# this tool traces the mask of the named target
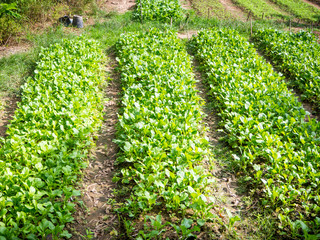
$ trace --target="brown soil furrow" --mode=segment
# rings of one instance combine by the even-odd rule
[[[20,99],[18,97],[14,96],[6,96],[8,97],[0,98],[0,100],[3,104],[4,102],[4,107],[1,111],[0,109],[0,137],[5,137],[6,135],[7,127],[11,120],[13,119],[14,113],[17,107],[17,103],[18,103]]]
[[[311,5],[316,8],[320,10],[320,0],[310,0],[312,1],[308,0],[301,0],[304,2]]]
[[[242,9],[235,5],[232,1],[233,0],[220,0],[221,3],[227,11],[231,13],[232,15],[233,16],[241,20],[245,20],[246,19],[246,15],[242,10]]]
[[[216,160],[214,168],[210,170],[216,180],[216,184],[213,189],[214,196],[222,209],[227,210],[234,214],[238,214],[240,212],[243,205],[241,198],[242,197],[238,192],[238,186],[236,177],[230,172],[220,165]],[[196,70],[198,68],[198,64],[195,59],[193,63],[194,67],[195,78],[197,81],[197,88],[199,92],[200,97],[205,101],[205,105],[203,108],[203,110],[206,115],[203,120],[208,130],[207,134],[210,144],[213,148],[213,151],[218,150],[218,152],[224,149],[226,146],[219,142],[219,138],[224,137],[224,134],[218,131],[219,127],[218,124],[220,120],[214,107],[210,106],[210,102],[213,102],[213,99],[210,99],[209,90],[202,77],[201,73]],[[227,219],[228,218],[225,214],[224,218]]]
[[[118,120],[119,101],[120,83],[119,77],[115,72],[114,67],[116,63],[115,58],[111,55],[111,62],[106,70],[111,74],[112,81],[108,85],[105,94],[107,101],[104,107],[104,121],[96,143],[96,148],[93,152],[93,156],[94,160],[90,162],[89,166],[84,173],[84,177],[81,189],[82,195],[81,200],[84,203],[86,210],[78,206],[75,216],[76,223],[71,224],[68,229],[73,229],[73,239],[81,239],[85,236],[91,235],[94,239],[113,239],[113,237],[117,237],[119,225],[117,216],[112,210],[112,202],[114,199],[114,190],[117,186],[112,181],[114,170],[114,164],[118,150],[118,146],[113,141],[116,131],[116,124]]]
[[[190,1],[191,0],[180,0],[180,3],[183,9],[189,10],[192,9],[192,5]]]
[[[306,2],[312,3],[314,5],[320,6],[320,0],[309,0]]]
[[[130,10],[134,10],[133,9],[135,5],[135,0],[102,0],[102,2],[98,4],[102,9],[108,12],[113,11],[120,13],[124,13]]]

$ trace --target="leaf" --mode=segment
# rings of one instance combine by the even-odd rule
[[[207,222],[205,220],[201,219],[197,219],[197,222],[200,227],[201,227]]]
[[[181,223],[181,226],[183,226],[187,229],[188,229],[192,226],[193,220],[191,219],[184,218]]]
[[[130,152],[132,147],[132,146],[129,142],[125,142],[124,146],[124,150],[127,152]]]

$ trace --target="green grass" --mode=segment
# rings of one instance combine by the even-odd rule
[[[283,13],[276,9],[267,2],[268,1],[262,0],[233,0],[236,4],[246,11],[252,13],[254,17],[254,18],[261,19],[263,16],[269,18],[283,18],[287,15]]]
[[[0,96],[12,95],[12,94],[16,95],[19,94],[20,88],[26,77],[31,76],[35,67],[39,52],[42,47],[46,47],[55,42],[60,42],[64,38],[71,38],[75,36],[71,35],[67,35],[63,33],[62,28],[58,27],[60,28],[55,29],[51,28],[44,33],[36,35],[30,34],[26,36],[27,40],[31,43],[33,47],[28,52],[24,53],[19,53],[11,55],[6,57],[0,58]]]
[[[270,0],[273,2],[277,4],[283,9],[293,14],[297,17],[303,20],[308,21],[314,22],[319,21],[320,17],[320,10],[309,4],[300,0]]]
[[[189,11],[189,16],[187,24],[186,24],[185,20],[174,22],[171,27],[170,24],[153,21],[146,21],[142,24],[138,21],[133,21],[131,11],[121,15],[115,13],[105,16],[105,21],[96,24],[87,28],[84,33],[90,37],[99,40],[106,49],[115,44],[121,34],[127,32],[136,32],[145,31],[151,28],[158,28],[162,30],[168,29],[172,29],[177,31],[198,30],[205,28],[206,29],[216,27],[226,27],[235,29],[243,35],[248,37],[250,34],[250,23],[232,19],[228,19],[220,20],[216,18],[207,19],[197,15],[193,10]],[[277,29],[282,29],[287,26],[283,23],[279,23],[272,20],[260,20],[254,22],[253,29],[258,29],[267,27],[271,27]]]
[[[20,54],[15,54],[11,56],[2,58],[0,60],[0,95],[4,95],[17,94],[19,90],[24,78],[29,75],[34,67],[34,57],[29,53],[24,53]]]

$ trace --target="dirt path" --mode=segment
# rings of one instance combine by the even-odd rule
[[[227,11],[231,13],[231,15],[240,20],[245,20],[246,18],[246,13],[242,11],[242,9],[235,5],[232,1],[233,0],[220,0],[221,3]]]
[[[307,0],[301,0],[306,3],[307,3],[320,10],[320,0],[315,0],[311,1]]]
[[[241,200],[241,196],[238,192],[238,186],[236,177],[229,171],[218,163],[220,162],[216,160],[214,168],[210,170],[217,182],[214,188],[214,196],[219,204],[221,208],[229,210],[232,214],[237,214],[241,211],[241,207],[243,204]],[[197,71],[198,65],[197,61],[193,60],[193,65],[195,76],[196,81],[197,79],[197,88],[199,92],[200,97],[205,100],[205,106],[202,108],[206,116],[203,120],[208,129],[207,136],[209,138],[210,144],[212,147],[212,151],[221,154],[221,152],[226,146],[219,142],[219,138],[224,137],[224,134],[218,131],[219,127],[218,124],[220,120],[215,109],[211,103],[214,101],[209,95],[209,90],[203,78],[201,73]],[[215,158],[219,158],[219,156],[215,156]],[[228,216],[223,216],[226,218]]]
[[[84,202],[85,208],[78,208],[75,214],[75,220],[77,221],[68,228],[70,229],[74,228],[73,239],[83,239],[83,237],[89,235],[93,237],[93,239],[102,240],[111,239],[117,235],[117,230],[119,226],[118,221],[118,217],[112,211],[112,200],[115,198],[113,192],[116,186],[112,181],[115,160],[118,149],[117,145],[111,141],[115,138],[116,129],[115,127],[118,120],[117,113],[119,109],[119,103],[120,81],[119,77],[115,72],[115,66],[116,62],[114,56],[111,55],[107,69],[112,79],[108,84],[105,95],[108,99],[104,107],[104,120],[103,125],[98,137],[97,146],[93,154],[94,160],[91,160],[89,166],[85,171],[81,189],[82,196],[81,200]]]
[[[208,130],[206,135],[209,140],[214,158],[214,163],[206,160],[204,162],[206,169],[211,172],[214,182],[213,186],[211,188],[212,196],[215,200],[217,206],[214,210],[216,215],[220,216],[225,226],[229,224],[229,218],[227,211],[233,216],[237,215],[245,217],[248,208],[242,199],[245,195],[240,192],[240,187],[237,182],[238,180],[233,173],[229,170],[224,162],[228,156],[224,156],[231,154],[230,150],[225,144],[220,142],[220,138],[225,137],[224,133],[218,132],[220,119],[217,114],[216,109],[213,104],[215,100],[210,97],[208,85],[200,72],[198,71],[199,65],[195,58],[193,61],[193,68],[200,97],[206,102],[202,109],[206,116],[204,117],[203,122]],[[230,233],[229,230],[219,228],[218,226],[214,226],[214,231],[215,229],[217,239],[229,239],[233,233]],[[252,230],[254,228],[246,226],[248,219],[241,219],[241,223],[237,224],[237,234],[244,235],[243,232]],[[196,34],[196,32],[192,32],[190,33],[178,34],[179,39],[188,37],[192,34]]]
[[[190,1],[191,0],[180,0],[180,3],[183,9],[189,10],[192,9],[192,5]]]
[[[120,13],[125,13],[126,11],[133,10],[133,9],[135,5],[135,0],[101,0],[103,1],[98,1],[98,6],[102,9],[108,12],[110,11],[114,11]]]
[[[14,96],[6,96],[8,97],[0,98],[0,101],[4,103],[4,109],[0,110],[0,137],[5,137],[6,135],[7,126],[12,119],[14,115],[14,113],[17,107],[17,103],[18,103],[20,99],[18,97]]]
[[[21,44],[21,45],[4,47],[0,47],[0,58],[12,55],[12,54],[26,52],[32,47],[28,44]]]
[[[190,38],[194,35],[197,35],[197,32],[199,31],[195,30],[187,30],[189,31],[178,32],[177,34],[178,38],[183,39],[192,39]]]
[[[320,6],[320,0],[309,0],[307,1]]]

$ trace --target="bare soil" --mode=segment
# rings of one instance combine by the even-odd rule
[[[192,9],[192,5],[190,1],[191,0],[180,0],[180,3],[183,9],[189,10]]]
[[[318,9],[320,9],[320,0],[309,0],[311,1],[307,0],[301,0],[304,2],[309,4]]]
[[[116,124],[118,120],[117,114],[119,109],[119,103],[120,99],[119,94],[121,90],[119,76],[115,72],[115,66],[116,62],[114,56],[112,56],[107,69],[112,80],[105,91],[105,95],[108,99],[104,106],[104,121],[96,143],[96,148],[92,155],[94,160],[90,162],[89,167],[85,170],[81,188],[82,196],[80,200],[84,202],[85,208],[79,206],[75,216],[75,222],[68,227],[73,230],[73,239],[82,239],[90,233],[92,233],[93,239],[101,240],[112,239],[117,236],[119,226],[118,217],[112,210],[112,201],[114,198],[114,190],[117,186],[112,181],[114,170],[114,164],[118,150],[118,146],[112,142],[115,138],[116,128]]]
[[[220,0],[221,3],[227,11],[231,13],[231,15],[240,20],[245,20],[246,18],[246,13],[240,8],[233,3],[232,0]]]
[[[21,43],[21,44],[9,46],[7,47],[4,46],[0,47],[0,58],[12,55],[12,54],[26,52],[31,48],[30,44],[26,43]]]
[[[4,102],[4,109],[0,110],[0,137],[6,137],[6,135],[7,127],[11,120],[13,119],[14,113],[17,107],[17,102],[21,101],[20,100],[18,97],[14,96],[5,96],[7,97],[0,98],[0,100],[3,104]]]
[[[183,39],[190,39],[193,37],[191,36],[197,35],[198,31],[194,30],[187,30],[189,31],[178,32],[177,34],[178,38]]]
[[[133,9],[135,5],[135,0],[103,0],[103,1],[100,5],[102,9],[108,12],[113,11],[120,13],[125,13],[126,11],[133,10]]]

